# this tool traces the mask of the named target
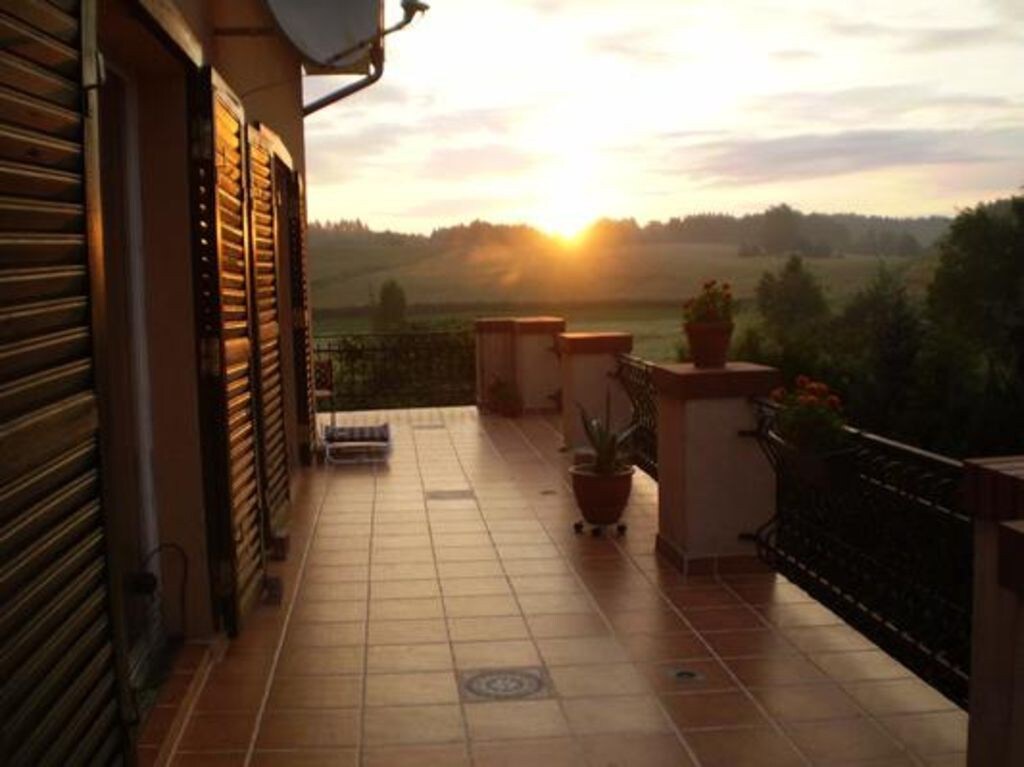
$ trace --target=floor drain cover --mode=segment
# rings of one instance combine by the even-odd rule
[[[471,499],[475,498],[474,492],[469,489],[460,489],[456,490],[438,490],[426,491],[425,496],[427,500],[448,500]]]
[[[667,676],[680,683],[692,683],[704,680],[704,675],[697,671],[692,670],[680,667],[671,667],[666,670]]]
[[[549,694],[550,688],[547,678],[543,670],[539,668],[517,668],[515,669],[497,669],[468,671],[462,674],[460,687],[464,698],[477,701],[488,700],[511,700],[543,697]]]

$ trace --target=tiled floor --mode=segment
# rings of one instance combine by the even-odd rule
[[[574,508],[566,483],[559,436],[545,418],[487,419],[468,409],[389,412],[396,448],[387,466],[327,468],[311,472],[305,496],[296,499],[291,560],[275,568],[285,577],[286,597],[281,607],[261,607],[211,670],[174,751],[173,765],[316,765],[639,766],[769,767],[785,765],[962,765],[967,717],[794,586],[770,574],[685,578],[654,557],[656,485],[639,475],[626,519],[630,527],[624,539],[601,539],[573,534]],[[548,692],[525,700],[483,703],[460,694],[459,678],[471,669],[540,667],[550,681]]]

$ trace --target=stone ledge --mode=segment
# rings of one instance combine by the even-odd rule
[[[767,395],[774,388],[782,384],[781,372],[774,368],[747,362],[730,362],[725,368],[709,369],[696,368],[692,363],[684,363],[668,365],[655,365],[653,371],[653,382],[658,393],[682,400],[705,399],[727,399]]]
[[[569,354],[622,354],[631,352],[633,347],[633,335],[629,333],[613,332],[602,333],[594,332],[569,332],[559,334],[557,341],[558,352]]]
[[[975,519],[1006,521],[1024,518],[1024,455],[966,460],[964,464],[964,496],[968,510]]]
[[[537,317],[523,317],[515,319],[515,328],[517,333],[521,335],[542,334],[555,334],[564,332],[566,327],[566,322],[564,318],[539,316]]]

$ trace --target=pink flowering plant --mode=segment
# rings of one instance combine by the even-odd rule
[[[725,322],[732,322],[733,300],[730,283],[711,280],[704,283],[701,292],[684,303],[684,318],[686,323]]]
[[[802,375],[796,378],[795,385],[791,390],[780,386],[772,392],[771,398],[779,407],[774,428],[779,436],[800,450],[825,453],[843,449],[847,442],[846,422],[842,412],[842,400],[825,384]]]

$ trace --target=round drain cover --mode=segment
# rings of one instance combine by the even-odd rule
[[[478,697],[494,699],[512,699],[534,696],[544,689],[544,681],[540,674],[535,672],[515,670],[481,671],[464,679],[464,685],[467,691]]]

